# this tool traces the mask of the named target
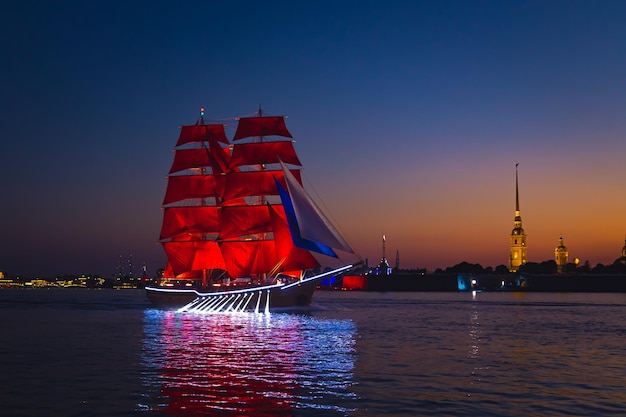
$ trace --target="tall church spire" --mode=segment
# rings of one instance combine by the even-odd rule
[[[516,169],[515,173],[516,175],[516,205],[515,207],[516,217],[519,217],[520,215],[519,196],[518,177],[518,167],[519,163],[516,163],[515,167]]]
[[[514,227],[511,234],[510,243],[509,272],[517,272],[520,266],[526,263],[527,261],[526,235],[522,227],[522,223],[520,211],[519,194],[518,169],[519,163],[516,163],[515,168],[515,195],[516,201],[515,210]]]

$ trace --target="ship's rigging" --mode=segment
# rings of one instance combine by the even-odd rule
[[[168,174],[168,183],[163,203],[163,223],[159,239],[168,257],[164,278],[199,282],[204,287],[225,285],[240,281],[252,285],[272,283],[278,279],[301,278],[305,272],[321,267],[315,252],[335,258],[338,251],[352,252],[350,246],[303,190],[300,170],[301,163],[296,153],[292,136],[285,124],[284,116],[265,116],[260,109],[256,116],[237,118],[237,127],[231,143],[227,138],[224,123],[205,123],[203,110],[196,124],[181,127],[172,164]]]

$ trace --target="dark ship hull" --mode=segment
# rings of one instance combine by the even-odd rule
[[[148,298],[154,306],[169,309],[181,309],[185,311],[210,312],[242,312],[246,311],[255,312],[268,312],[303,308],[311,305],[315,289],[322,279],[330,275],[341,273],[352,267],[348,266],[300,280],[290,284],[280,284],[212,292],[202,292],[191,289],[179,289],[152,287],[146,287],[146,293]]]

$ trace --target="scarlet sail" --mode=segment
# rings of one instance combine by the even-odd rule
[[[180,146],[189,143],[200,143],[209,141],[210,139],[214,139],[220,142],[228,144],[228,140],[225,134],[224,125],[218,124],[198,124],[190,126],[182,126],[178,141],[176,146]]]
[[[210,167],[211,165],[211,158],[210,151],[205,148],[197,148],[195,149],[180,149],[175,151],[175,157],[169,172],[170,174],[186,170],[187,169]]]
[[[233,140],[237,140],[252,137],[275,136],[279,136],[291,138],[292,136],[287,129],[284,121],[284,117],[280,116],[274,116],[266,117],[259,116],[257,117],[253,117],[239,118],[239,123]]]
[[[163,277],[178,280],[202,280],[203,287],[232,286],[231,280],[246,278],[248,284],[274,282],[279,275],[300,276],[302,271],[316,268],[321,265],[311,251],[335,256],[333,251],[323,244],[311,244],[309,240],[329,237],[342,250],[346,250],[346,242],[326,230],[326,220],[316,221],[314,228],[322,228],[313,235],[304,225],[296,227],[298,236],[294,236],[293,231],[298,209],[308,215],[317,213],[310,205],[292,202],[292,197],[303,198],[306,194],[302,188],[299,160],[291,140],[269,140],[266,136],[292,137],[281,115],[239,118],[233,145],[227,139],[223,124],[205,124],[202,118],[195,125],[182,126],[168,178],[168,183],[163,203],[164,213],[160,239],[169,260]]]
[[[218,210],[216,206],[183,206],[181,207],[166,207],[164,210],[163,224],[161,232],[160,239],[180,238],[183,235],[189,235],[207,233],[217,233],[221,230],[220,225],[220,220],[218,214]]]
[[[268,163],[277,164],[281,159],[284,163],[301,166],[301,163],[297,156],[292,141],[278,141],[274,142],[242,143],[235,147],[229,163],[230,168],[243,165],[268,164]]]

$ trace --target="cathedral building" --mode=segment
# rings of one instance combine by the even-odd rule
[[[516,164],[515,177],[515,194],[516,200],[514,224],[510,239],[510,246],[509,269],[510,272],[517,272],[521,266],[527,262],[527,256],[526,235],[522,226],[522,222],[520,212],[519,196],[518,177],[518,164]]]
[[[559,239],[559,245],[555,249],[555,259],[557,266],[557,271],[559,274],[564,272],[566,266],[568,262],[568,250],[564,243],[563,239],[561,236]]]

